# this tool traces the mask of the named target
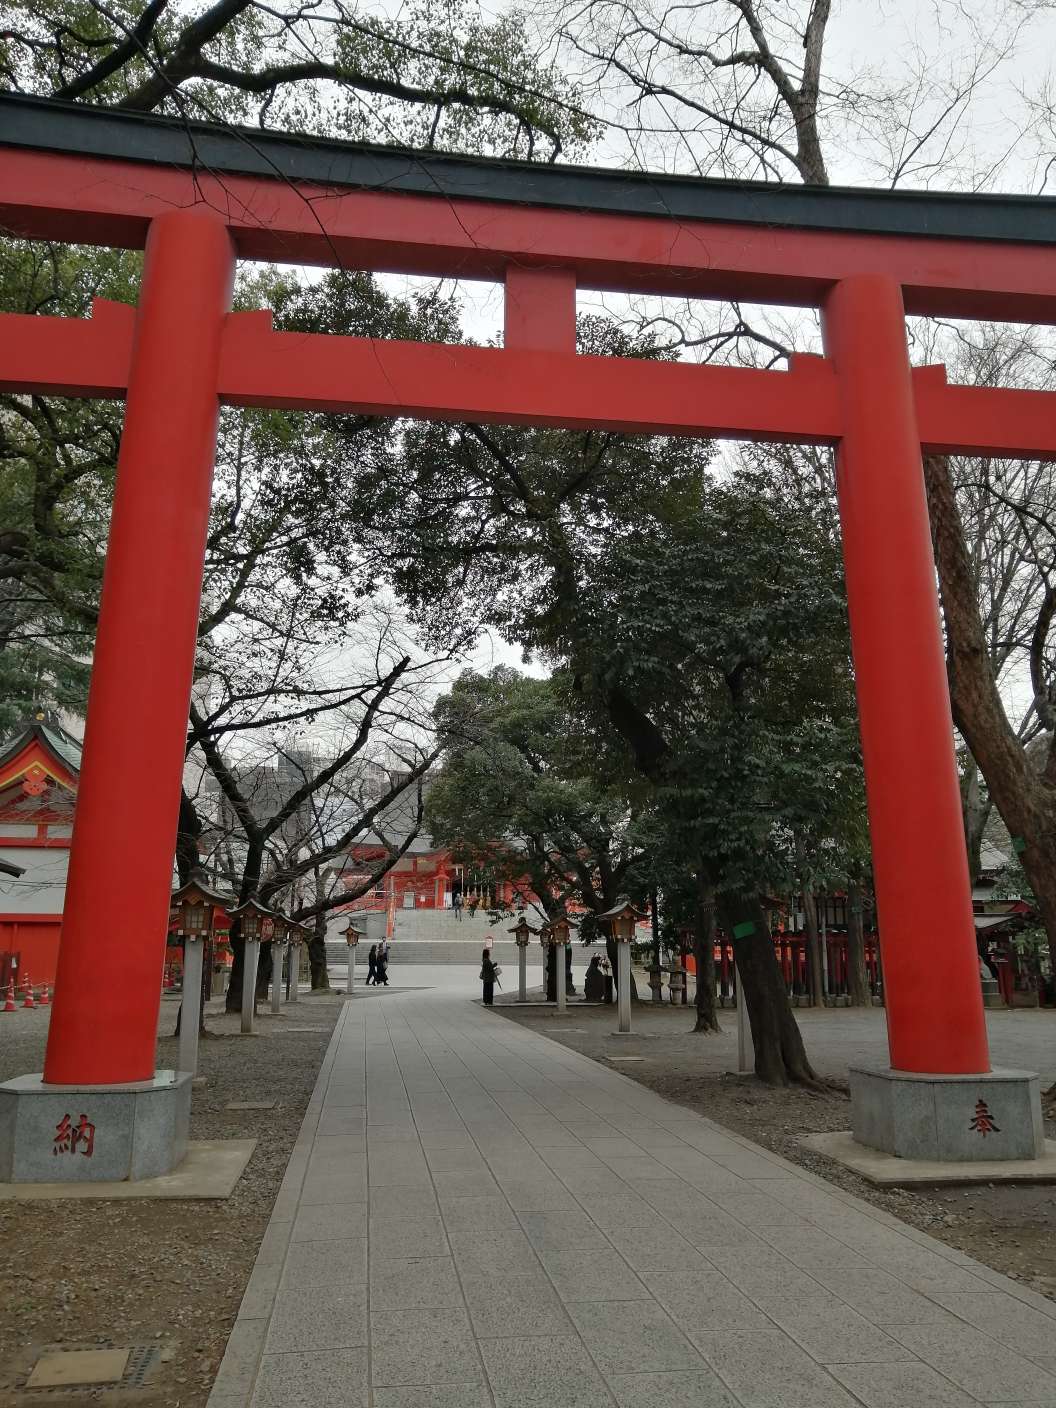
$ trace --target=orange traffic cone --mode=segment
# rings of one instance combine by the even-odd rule
[[[2,1010],[4,1013],[17,1011],[15,997],[15,982],[13,977],[10,978],[6,993],[6,1000]]]
[[[46,1007],[51,1005],[51,1000],[47,983],[42,986],[42,990],[37,1002],[37,1006]]]
[[[29,976],[27,971],[24,992],[24,999],[22,1005],[23,1008],[35,1008],[36,1005],[34,1001],[33,989],[29,980]]]

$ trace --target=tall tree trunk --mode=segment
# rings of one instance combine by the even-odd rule
[[[650,910],[653,952],[652,957],[652,965],[658,972],[662,966],[662,960],[658,900],[658,894],[655,888],[650,894]]]
[[[989,798],[984,798],[980,784],[980,770],[975,760],[969,752],[965,758],[961,781],[962,812],[970,877],[973,883],[977,882],[981,872],[981,848],[991,808]]]
[[[808,990],[811,1006],[823,1006],[824,992],[821,947],[816,900],[813,887],[808,878],[804,846],[798,833],[794,839],[796,859],[799,868],[807,950],[807,961]]]
[[[698,875],[696,887],[697,892],[694,916],[694,952],[696,971],[696,1020],[694,1032],[715,1033],[722,1031],[717,1016],[714,952],[716,933],[716,910],[714,890]]]
[[[326,913],[321,913],[315,917],[313,933],[308,945],[308,954],[311,979],[311,988],[313,992],[330,990],[326,948],[326,934],[327,928]]]
[[[270,942],[261,942],[259,952],[256,978],[255,997],[257,1001],[266,1002],[268,998],[274,964],[274,945]]]
[[[202,828],[201,822],[193,802],[185,790],[181,788],[176,849],[176,862],[180,885],[186,884],[200,862],[199,840]]]
[[[871,1006],[871,995],[865,958],[864,921],[861,887],[855,882],[849,882],[847,889],[847,905],[848,917],[847,940],[848,981],[851,1006]]]
[[[807,1058],[800,1031],[792,1011],[762,906],[757,897],[723,893],[719,898],[719,913],[723,927],[732,940],[740,987],[745,999],[755,1051],[755,1073],[760,1080],[773,1085],[814,1084],[817,1078]]]
[[[808,960],[808,981],[811,1006],[823,1006],[824,996],[821,943],[816,900],[812,885],[804,880],[802,884],[802,896]]]
[[[1056,764],[1051,753],[1044,774],[1035,774],[1007,717],[995,681],[978,608],[976,587],[947,458],[927,455],[924,460],[925,478],[947,639],[947,662],[953,717],[988,785],[989,793],[1013,839],[1036,900],[1046,932],[1052,969],[1056,973]]]

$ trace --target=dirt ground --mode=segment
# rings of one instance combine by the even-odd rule
[[[256,1138],[257,1146],[230,1199],[209,1201],[0,1201],[0,1406],[18,1408],[44,1400],[125,1408],[201,1408],[205,1404],[340,1008],[339,996],[302,996],[300,1002],[278,1018],[261,1012],[254,1037],[238,1036],[238,1018],[221,1015],[213,1002],[206,1025],[217,1037],[201,1042],[199,1071],[207,1083],[194,1091],[191,1139]],[[21,1391],[25,1378],[43,1348],[99,1348],[132,1346],[143,1373],[143,1387]],[[0,1080],[41,1068],[48,1013],[20,1011],[0,1019]],[[158,1068],[173,1066],[177,1043],[167,1036],[158,1041]],[[169,997],[163,1004],[160,1031],[173,1031],[178,1003]],[[231,1111],[228,1103],[275,1100],[274,1110]]]
[[[559,1018],[552,1008],[501,1004],[496,1010],[600,1062],[636,1056],[642,1060],[613,1063],[613,1068],[671,1100],[678,1102],[783,1156],[1047,1296],[1056,1300],[1056,1186],[993,1186],[916,1190],[880,1189],[801,1144],[805,1134],[850,1128],[849,1093],[830,1059],[818,1064],[827,1070],[822,1094],[799,1089],[774,1089],[735,1073],[734,1012],[722,1013],[723,1036],[693,1034],[693,1009],[635,1004],[632,1036],[613,1036],[615,1008],[577,1006],[570,1001],[567,1017]],[[1046,1137],[1056,1138],[1056,1109],[1050,1101],[1046,1110]],[[829,1028],[847,1012],[843,1010],[823,1013]],[[809,1053],[812,1049],[808,1015],[800,1011]],[[1052,1035],[1056,1038],[1056,1014],[1052,1014]]]

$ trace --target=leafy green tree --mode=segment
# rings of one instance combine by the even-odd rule
[[[550,921],[567,912],[570,902],[583,908],[579,934],[585,943],[602,936],[595,918],[637,885],[636,870],[642,859],[634,804],[614,780],[629,769],[611,767],[608,753],[626,751],[610,729],[599,730],[570,689],[571,681],[559,672],[546,679],[530,678],[504,665],[484,675],[466,671],[437,706],[435,716],[444,751],[442,768],[428,795],[427,822],[432,836],[460,859],[512,887],[515,905],[522,910],[537,902]]]
[[[570,650],[583,689],[628,741],[640,770],[649,778],[673,848],[716,900],[720,921],[733,942],[755,1042],[757,1074],[771,1082],[813,1079],[802,1041],[784,993],[760,898],[789,890],[796,870],[795,837],[807,824],[823,835],[841,830],[860,788],[854,708],[839,559],[831,544],[788,504],[765,495],[759,483],[737,481],[708,488],[696,508],[661,527],[647,524],[613,542],[581,587],[566,633],[576,632]]]
[[[0,79],[6,87],[136,112],[156,111],[333,136],[533,157],[577,149],[597,126],[585,110],[577,87],[535,47],[521,13],[486,14],[471,0],[414,0],[392,17],[351,7],[339,0],[323,5],[269,5],[260,0],[223,0],[179,6],[171,0],[46,0],[41,4],[9,0],[0,37]]]
[[[664,849],[695,877],[702,931],[712,901],[734,941],[756,1041],[758,1073],[770,1081],[813,1078],[778,972],[760,898],[768,892],[788,893],[796,878],[795,837],[843,834],[850,816],[860,826],[861,779],[838,546],[802,506],[767,493],[763,475],[716,486],[710,479],[710,447],[692,442],[552,432],[477,431],[462,428],[430,430],[428,458],[422,442],[409,442],[407,472],[451,511],[433,516],[429,535],[412,510],[393,544],[394,577],[441,632],[434,603],[451,603],[456,593],[513,640],[569,672],[584,703],[621,735],[663,827]],[[587,321],[581,324],[581,342],[615,336]]]

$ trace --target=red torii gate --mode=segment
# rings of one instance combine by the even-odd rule
[[[45,1081],[56,1084],[114,1084],[151,1079],[219,405],[225,404],[834,445],[884,965],[891,1066],[906,1073],[983,1074],[989,1065],[920,450],[1033,458],[1056,455],[1056,394],[947,385],[943,368],[910,369],[904,324],[905,313],[1056,323],[1053,203],[1041,200],[785,188],[438,157],[124,115],[31,99],[0,99],[0,228],[25,237],[146,249],[139,309],[97,301],[91,319],[0,316],[0,389],[127,400],[99,621]],[[500,350],[271,331],[270,313],[229,311],[236,257],[505,281],[505,346]],[[820,307],[826,357],[795,356],[787,373],[579,356],[575,353],[576,286]],[[150,751],[154,784],[147,795],[112,787],[130,757]],[[112,920],[113,834],[124,836],[121,918]],[[931,955],[920,963],[919,923],[926,912]]]

